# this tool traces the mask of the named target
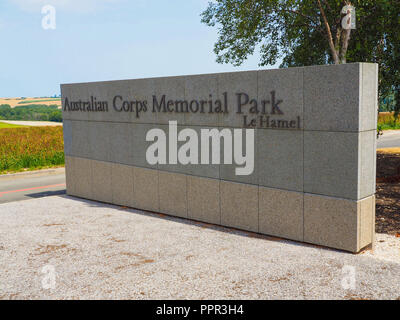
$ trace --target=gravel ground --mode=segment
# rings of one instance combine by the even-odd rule
[[[378,235],[375,252],[367,251],[357,255],[337,251],[184,220],[64,196],[54,196],[45,198],[9,203],[0,205],[0,299],[246,299],[400,299],[400,239],[389,235]],[[343,267],[355,270],[355,288],[343,288]],[[55,282],[49,281],[53,267],[55,271]]]

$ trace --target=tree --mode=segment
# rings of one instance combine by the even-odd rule
[[[62,122],[62,114],[60,110],[56,110],[58,111],[53,111],[49,116],[49,121],[60,122]]]
[[[349,62],[376,62],[380,65],[379,92],[381,101],[390,95],[395,93],[395,110],[400,111],[400,7],[399,0],[356,0],[350,1],[332,0],[216,0],[209,3],[208,7],[202,14],[202,22],[213,27],[218,25],[219,37],[214,47],[218,63],[231,63],[238,66],[259,47],[261,57],[260,66],[276,64],[278,60],[282,59],[281,67],[302,66],[321,64],[337,64]],[[357,17],[356,22],[357,28],[353,30],[342,27],[342,20],[347,18],[342,13],[342,8],[347,5],[353,5],[356,9]]]

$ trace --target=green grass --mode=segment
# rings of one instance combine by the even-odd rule
[[[52,102],[61,101],[61,99],[59,98],[50,98],[48,99],[31,100],[25,100],[18,103],[19,104],[28,104],[42,102],[47,102],[51,101]]]
[[[22,128],[26,126],[24,126],[19,125],[4,123],[4,122],[0,122],[0,129],[9,128]]]
[[[378,130],[400,130],[400,123],[395,123],[397,124],[378,124]]]
[[[378,131],[391,130],[399,130],[400,128],[400,119],[399,117],[395,118],[394,112],[381,112],[379,113],[378,122]]]

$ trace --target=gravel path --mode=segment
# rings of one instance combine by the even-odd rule
[[[54,196],[45,198],[9,203],[0,205],[0,299],[117,299],[330,299],[400,299],[400,239],[386,235],[377,235],[377,243],[375,252],[368,251],[357,255],[326,249],[188,221],[64,196]],[[355,270],[355,288],[342,288],[343,276],[351,274],[351,270]]]
[[[0,122],[4,122],[5,123],[18,125],[27,126],[62,126],[62,123],[60,122],[41,121],[23,121],[5,120],[1,120]]]

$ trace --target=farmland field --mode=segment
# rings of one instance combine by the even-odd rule
[[[10,105],[12,108],[26,104],[32,104],[51,105],[57,105],[60,109],[61,107],[61,99],[59,98],[0,98],[0,105]]]
[[[63,127],[21,127],[19,128],[4,128],[0,129],[0,173],[14,172],[26,169],[38,169],[46,167],[64,165]]]
[[[58,105],[61,100],[59,99],[61,98],[50,98],[48,99],[43,99],[27,100],[23,100],[17,104],[20,104],[18,105],[25,104],[35,104],[45,102],[51,102]]]

